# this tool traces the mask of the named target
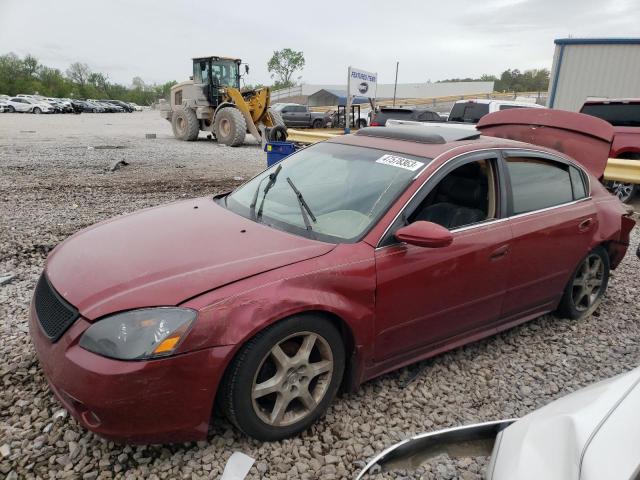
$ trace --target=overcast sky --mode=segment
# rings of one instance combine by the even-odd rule
[[[640,36],[640,0],[346,0],[298,1],[135,0],[0,0],[0,53],[34,54],[42,63],[65,70],[73,61],[86,62],[93,70],[107,73],[112,81],[129,84],[135,75],[150,83],[187,79],[191,70],[191,56],[216,55],[240,57],[252,67],[247,83],[269,83],[270,79],[266,64],[274,50],[287,47],[305,52],[306,64],[301,76],[304,83],[346,83],[348,64],[379,73],[379,83],[393,83],[396,60],[400,62],[399,81],[403,83],[500,73],[507,68],[551,68],[554,38],[594,36]]]

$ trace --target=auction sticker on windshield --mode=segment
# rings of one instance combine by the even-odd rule
[[[424,165],[424,163],[418,161],[395,155],[385,154],[375,162],[396,167],[401,168],[412,171],[416,171]]]

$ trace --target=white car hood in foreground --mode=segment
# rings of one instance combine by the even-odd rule
[[[630,372],[598,383],[555,401],[518,420],[512,419],[487,422],[420,434],[393,445],[371,459],[357,476],[359,480],[376,470],[414,469],[442,454],[455,458],[489,455],[493,446],[492,458],[486,473],[487,480],[640,480],[640,371],[640,367]]]
[[[630,372],[601,382],[573,393],[529,414],[508,427],[497,436],[491,462],[487,470],[487,479],[492,480],[569,480],[634,479],[640,472],[640,367]]]

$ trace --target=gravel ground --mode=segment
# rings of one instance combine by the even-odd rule
[[[122,446],[104,440],[84,430],[63,411],[45,383],[27,333],[27,310],[32,292],[49,250],[69,235],[99,220],[185,197],[200,196],[230,188],[262,169],[265,157],[256,144],[234,149],[219,146],[203,138],[190,144],[173,140],[169,125],[154,112],[127,114],[86,114],[75,116],[0,115],[0,272],[14,272],[15,278],[0,290],[0,478],[218,478],[233,451],[241,451],[257,459],[249,478],[352,478],[368,458],[397,441],[417,433],[481,421],[520,416],[588,384],[628,370],[640,364],[640,312],[637,276],[640,261],[631,253],[613,275],[607,296],[597,314],[578,322],[546,316],[502,334],[368,382],[357,393],[339,397],[323,419],[300,437],[280,442],[262,443],[243,437],[220,418],[215,421],[208,441],[168,446]],[[410,472],[385,472],[374,478],[479,479],[488,459],[443,460]],[[130,164],[110,173],[109,165],[122,159]],[[415,380],[404,386],[405,380],[418,368],[422,369]],[[157,133],[157,140],[145,140],[144,133]],[[631,248],[635,251],[639,236],[634,232]]]

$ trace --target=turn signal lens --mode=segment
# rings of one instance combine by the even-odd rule
[[[166,339],[159,344],[155,349],[153,353],[155,354],[164,353],[172,351],[180,340],[180,336],[175,336]]]

